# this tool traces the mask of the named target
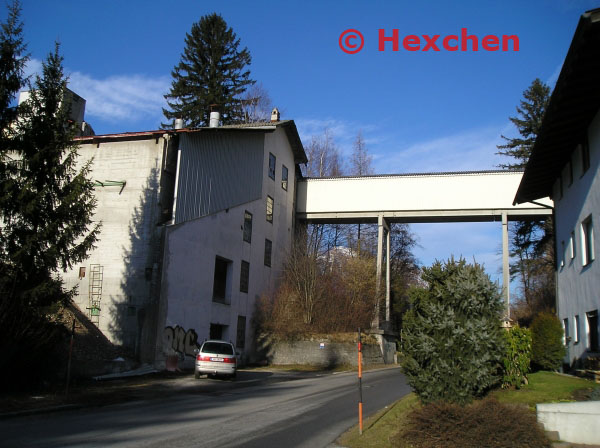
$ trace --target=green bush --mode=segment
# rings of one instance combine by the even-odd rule
[[[466,404],[475,396],[480,396],[500,381],[501,362],[504,351],[502,331],[500,327],[501,297],[497,287],[484,272],[482,266],[466,264],[463,258],[457,262],[453,258],[444,264],[437,262],[430,268],[424,268],[422,278],[429,285],[425,288],[414,288],[409,291],[411,307],[405,316],[403,332],[405,359],[403,366],[409,382],[423,403],[442,400]]]
[[[561,323],[554,314],[545,312],[537,315],[534,319],[531,325],[532,341],[532,362],[538,369],[545,370],[557,370],[560,366],[563,358],[566,352],[563,340],[563,331]]]
[[[407,425],[392,441],[395,447],[431,448],[436,447],[460,447],[464,448],[495,447],[551,447],[550,441],[546,437],[542,429],[538,426],[535,414],[531,413],[524,407],[499,403],[494,399],[487,398],[464,407],[454,404],[440,402],[432,403],[411,412],[408,417]]]
[[[527,380],[526,376],[530,369],[530,364],[532,353],[532,339],[531,332],[527,329],[516,326],[504,332],[505,346],[505,354],[503,360],[503,381],[502,388],[513,387],[520,388],[522,384],[526,384]]]

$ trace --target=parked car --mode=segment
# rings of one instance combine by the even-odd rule
[[[210,375],[228,376],[232,378],[236,378],[237,364],[237,359],[235,349],[232,343],[220,340],[207,340],[202,345],[196,356],[195,369],[195,378],[198,379],[202,374]]]

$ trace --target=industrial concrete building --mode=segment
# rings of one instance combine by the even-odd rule
[[[559,319],[563,322],[567,352],[564,363],[570,366],[581,364],[582,358],[599,353],[598,334],[600,330],[598,315],[600,308],[600,266],[595,259],[600,252],[600,242],[594,235],[600,221],[600,91],[598,87],[600,68],[600,8],[584,13],[579,23],[554,90],[538,136],[515,199],[515,203],[523,203],[551,195],[554,201],[555,244],[557,281],[557,311]]]
[[[163,366],[167,360],[190,365],[197,344],[210,337],[231,340],[244,356],[252,351],[250,322],[257,298],[274,286],[294,235],[296,178],[300,172],[297,165],[307,161],[294,121],[280,121],[275,115],[272,122],[243,125],[78,137],[80,161],[94,160],[91,176],[95,183],[98,203],[94,219],[103,223],[97,247],[84,263],[63,275],[67,287],[77,286],[76,303],[112,342],[130,348],[141,360]]]

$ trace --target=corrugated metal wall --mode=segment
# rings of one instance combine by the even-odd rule
[[[179,173],[175,223],[179,223],[261,198],[264,138],[263,132],[246,132],[218,130],[180,135],[180,149],[181,153]]]

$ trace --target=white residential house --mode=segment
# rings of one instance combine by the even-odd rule
[[[554,201],[555,244],[557,283],[557,314],[563,324],[567,349],[565,363],[571,366],[580,364],[582,359],[599,351],[600,272],[600,239],[598,235],[600,223],[600,90],[597,85],[600,78],[600,9],[595,9],[582,15],[553,93],[540,131],[515,198],[515,203],[525,203],[550,195]]]

